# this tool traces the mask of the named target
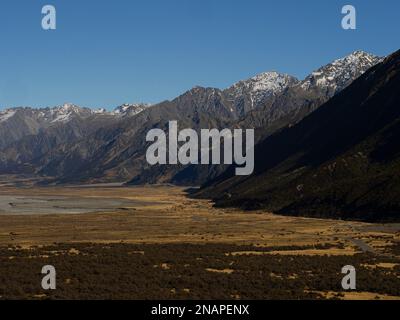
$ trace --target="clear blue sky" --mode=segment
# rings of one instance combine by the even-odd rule
[[[156,102],[173,98],[196,85],[224,88],[239,80],[248,78],[260,72],[273,70],[288,73],[301,78],[311,71],[337,58],[359,49],[382,55],[388,54],[400,48],[399,36],[400,26],[400,0],[374,0],[278,0],[112,0],[0,0],[0,108],[20,106],[51,106],[69,102],[91,107],[113,107],[125,102]],[[358,12],[358,29],[354,31],[341,30],[342,6],[349,3],[354,5]],[[44,31],[41,27],[41,7],[46,4],[53,4],[57,10],[57,31]]]

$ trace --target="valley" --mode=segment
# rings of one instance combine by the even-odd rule
[[[0,299],[319,299],[400,299],[400,225],[398,221],[399,204],[398,117],[399,52],[383,59],[361,51],[356,51],[313,72],[303,80],[274,72],[267,72],[237,83],[226,89],[195,87],[172,100],[153,105],[134,104],[117,107],[114,111],[94,110],[70,104],[52,108],[13,108],[0,111]],[[171,122],[180,128],[190,128],[193,136],[210,129],[254,130],[254,173],[249,176],[235,176],[235,165],[199,165],[184,161],[180,164],[152,165],[145,159],[149,145],[145,138],[153,128],[161,132],[164,141]],[[54,266],[57,276],[57,289],[50,292],[42,289],[40,272],[45,265]],[[357,290],[345,291],[342,286],[344,265],[356,270]],[[197,185],[201,188],[179,187]]]
[[[365,0],[345,7],[331,1],[252,1],[120,1],[117,7],[102,1],[59,1],[45,6],[34,0],[21,6],[20,1],[3,1],[2,48],[0,92],[0,300],[129,300],[129,314],[147,320],[152,306],[157,309],[152,315],[184,318],[211,313],[224,317],[229,306],[249,306],[247,317],[259,319],[272,311],[268,300],[295,300],[306,306],[308,315],[314,312],[302,300],[400,300],[400,51],[397,45],[400,3],[392,0],[378,8]],[[113,315],[119,310],[101,303]],[[20,310],[13,305],[11,315]],[[334,308],[340,317],[343,309]]]
[[[31,187],[1,186],[0,198],[18,198],[17,207],[24,203],[24,213],[5,210],[0,214],[0,257],[2,268],[0,287],[0,298],[69,299],[80,298],[209,299],[261,299],[288,299],[363,298],[392,299],[400,296],[400,224],[378,224],[281,216],[263,211],[243,211],[239,209],[215,208],[210,201],[189,198],[184,188],[169,186],[146,186],[95,185],[91,186]],[[41,290],[38,272],[41,264],[54,264],[59,274],[59,289],[51,293]],[[359,289],[355,292],[342,293],[340,288],[341,268],[346,264],[355,264],[360,274]],[[70,206],[81,207],[79,212],[60,214],[57,208],[52,212],[50,207],[37,213],[37,202],[20,199],[38,199],[50,201],[67,198]],[[90,204],[93,200],[98,203],[96,211]]]

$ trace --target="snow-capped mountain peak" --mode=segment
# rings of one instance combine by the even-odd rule
[[[8,109],[0,111],[0,123],[3,122],[4,122],[11,118],[15,115],[16,111],[13,109]]]
[[[68,112],[75,112],[80,110],[81,108],[71,103],[66,103],[63,105],[55,108],[61,111]]]
[[[136,115],[143,111],[152,105],[148,104],[141,103],[139,104],[124,104],[115,108],[111,113],[122,117]]]
[[[100,108],[92,110],[93,113],[96,114],[107,114],[107,110],[104,108]]]
[[[64,105],[55,107],[50,109],[50,118],[54,119],[50,122],[54,123],[57,122],[68,122],[75,116],[89,116],[92,112],[92,110],[86,108],[82,108],[78,106],[71,103],[65,103]],[[45,116],[48,118],[49,117],[45,112]]]
[[[257,108],[269,97],[283,92],[285,89],[298,83],[298,79],[292,76],[273,71],[271,72],[264,72],[246,80],[240,81],[236,83],[224,91],[228,96],[230,100],[234,103],[235,107],[238,111],[242,115],[249,111]]]
[[[355,51],[347,56],[336,60],[329,64],[311,73],[305,80],[301,82],[301,87],[306,90],[307,90],[314,86],[324,89],[331,90],[335,93],[339,92],[349,85],[352,81],[360,76],[373,66],[382,61],[382,58],[376,56],[363,51]]]
[[[278,93],[284,90],[287,86],[297,82],[298,80],[290,75],[278,73],[278,72],[273,71],[271,72],[265,72],[257,75],[247,80],[240,81],[228,89],[234,89],[238,92],[242,92],[245,88],[246,89],[253,93],[261,92],[261,91],[267,94],[271,93]]]

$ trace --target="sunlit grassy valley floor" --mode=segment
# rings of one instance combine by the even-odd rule
[[[128,187],[112,185],[31,188],[28,183],[18,187],[3,182],[0,190],[0,299],[106,299],[312,299],[400,299],[400,224],[376,224],[279,216],[264,212],[214,208],[209,201],[189,198],[183,188],[163,186]],[[357,291],[344,292],[341,286],[341,268],[349,264],[355,266],[357,271]],[[49,292],[41,289],[41,267],[48,264],[55,266],[57,273],[57,290]]]

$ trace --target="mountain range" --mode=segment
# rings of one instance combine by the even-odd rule
[[[329,64],[313,72],[302,81],[287,75],[280,75],[274,72],[270,73],[264,73],[251,79],[240,82],[221,92],[221,96],[228,96],[227,101],[234,101],[234,105],[240,109],[228,126],[232,128],[255,129],[256,141],[260,141],[270,135],[282,129],[293,125],[315,110],[350,84],[367,70],[381,61],[383,59],[361,51],[357,51],[344,58],[336,60]],[[170,166],[167,170],[172,174],[168,181],[175,184],[190,185],[199,185],[219,175],[228,168],[224,165],[192,165],[183,167]],[[144,168],[141,173],[131,181],[136,184],[164,182],[163,179],[166,168],[160,171],[158,166]],[[267,89],[262,95],[258,90],[259,88]],[[255,85],[258,80],[261,84]],[[267,84],[270,80],[273,84]],[[246,110],[245,114],[240,112]]]
[[[148,144],[145,140],[146,133],[153,128],[167,129],[169,120],[177,120],[180,128],[192,128],[196,130],[203,128],[255,128],[257,141],[261,141],[271,135],[285,128],[293,126],[333,97],[337,95],[370,68],[379,63],[383,59],[361,51],[357,51],[344,58],[335,61],[313,72],[301,81],[292,76],[275,72],[265,72],[247,80],[241,81],[224,90],[213,88],[195,87],[171,101],[165,101],[155,105],[137,104],[123,105],[109,112],[104,109],[93,110],[69,104],[53,108],[12,108],[0,112],[0,174],[27,173],[45,177],[46,183],[128,182],[133,184],[154,183],[171,183],[185,185],[199,185],[217,177],[226,170],[227,166],[150,166],[146,163],[145,154]]]

